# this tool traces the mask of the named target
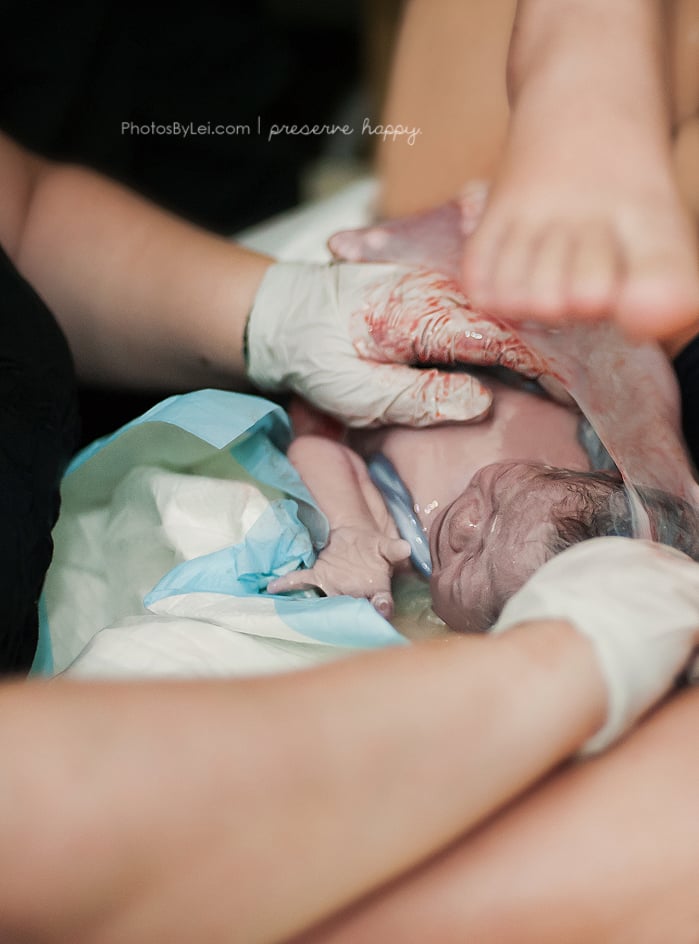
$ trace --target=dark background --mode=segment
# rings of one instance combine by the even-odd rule
[[[322,138],[279,136],[269,143],[264,135],[183,137],[121,134],[122,120],[141,124],[181,122],[234,124],[279,123],[331,122],[345,96],[361,81],[361,7],[358,2],[294,0],[288,3],[201,0],[183,5],[79,0],[69,4],[3,2],[0,35],[0,127],[22,143],[49,157],[86,163],[128,184],[188,218],[222,233],[231,233],[296,203],[301,170],[323,145]]]
[[[230,234],[298,203],[304,174],[326,143],[321,137],[278,136],[269,143],[264,135],[190,137],[122,134],[121,123],[246,124],[295,123],[321,124],[339,119],[348,97],[364,94],[365,79],[381,71],[384,59],[367,67],[365,35],[378,32],[366,24],[381,6],[345,0],[266,0],[255,2],[201,0],[183,5],[78,0],[71,3],[0,3],[0,127],[26,146],[48,157],[87,164],[126,184],[185,217],[219,233]],[[111,430],[149,406],[157,397],[125,395],[109,390],[82,389],[83,443]]]

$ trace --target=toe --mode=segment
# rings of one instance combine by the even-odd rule
[[[670,265],[663,267],[660,259],[655,259],[638,275],[632,270],[629,274],[620,294],[617,310],[617,318],[624,331],[630,336],[637,339],[666,338],[686,330],[699,320],[699,284],[681,272],[673,278],[669,277]]]
[[[685,234],[669,234],[658,228],[654,233],[631,244],[626,272],[616,309],[616,316],[623,329],[633,338],[666,338],[691,326],[699,317],[699,271],[694,241]]]
[[[531,317],[546,322],[562,321],[567,315],[567,300],[573,242],[573,237],[569,228],[562,224],[550,225],[537,241],[535,251],[532,257],[528,278],[527,306]]]
[[[503,231],[497,224],[484,227],[482,223],[466,243],[462,272],[464,283],[465,293],[476,310],[489,311],[494,301],[493,288],[493,276],[501,242],[503,238]]]
[[[604,224],[590,223],[578,230],[571,260],[567,302],[568,311],[573,317],[586,318],[601,318],[613,312],[622,277],[621,255],[617,240],[609,227]]]
[[[530,312],[528,307],[529,295],[528,283],[532,256],[536,239],[536,231],[526,224],[518,223],[510,227],[500,245],[494,268],[492,281],[493,289],[492,312],[505,317],[518,318],[526,317]]]

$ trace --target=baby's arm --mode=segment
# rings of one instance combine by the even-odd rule
[[[383,617],[390,618],[394,609],[390,587],[394,564],[408,558],[410,551],[408,543],[400,539],[379,493],[371,481],[364,463],[352,450],[341,444],[321,437],[311,435],[298,437],[288,450],[288,456],[330,522],[330,535],[313,568],[293,572],[271,582],[267,589],[274,593],[315,586],[328,595],[344,594],[368,598]]]

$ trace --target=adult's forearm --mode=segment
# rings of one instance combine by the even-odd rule
[[[148,927],[151,941],[271,941],[290,936],[418,863],[516,794],[583,742],[601,723],[605,708],[604,687],[590,646],[568,626],[554,623],[524,627],[498,638],[454,638],[399,651],[377,653],[303,673],[249,682],[108,686],[62,683],[8,687],[0,695],[0,748],[7,759],[0,802],[0,932],[21,931],[36,940],[104,941],[135,940]]]
[[[227,242],[183,221],[111,181],[84,168],[41,162],[32,178],[32,184],[13,224],[17,237],[11,251],[17,266],[53,310],[68,338],[80,374],[85,380],[137,387],[183,389],[206,385],[237,387],[244,383],[243,330],[258,286],[270,259]]]
[[[695,944],[699,922],[696,890],[699,879],[699,822],[695,784],[699,775],[699,753],[686,749],[695,732],[699,715],[699,691],[693,690],[672,699],[613,750],[589,763],[568,766],[490,819],[486,825],[416,871],[294,942],[298,944],[374,944],[379,940],[399,944],[420,944],[427,939],[449,944],[476,941],[481,944],[626,944],[631,941],[647,944]]]

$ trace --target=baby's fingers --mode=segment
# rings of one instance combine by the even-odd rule
[[[389,620],[393,617],[394,607],[392,595],[389,591],[382,590],[374,594],[370,599],[371,604],[384,619]]]
[[[379,549],[381,554],[387,562],[393,565],[409,558],[411,553],[410,545],[407,540],[401,539],[385,538],[380,542]]]
[[[385,574],[384,579],[380,578],[375,580],[377,587],[373,595],[368,596],[370,602],[381,616],[388,620],[393,617],[394,605],[390,589],[391,581],[391,573],[393,565],[409,558],[411,551],[409,543],[402,539],[384,538],[379,543],[379,552],[390,567]]]
[[[294,571],[270,581],[267,587],[267,592],[272,594],[283,593],[294,590],[302,590],[312,588],[316,588],[320,586],[317,576],[312,568],[308,569],[301,569]]]

